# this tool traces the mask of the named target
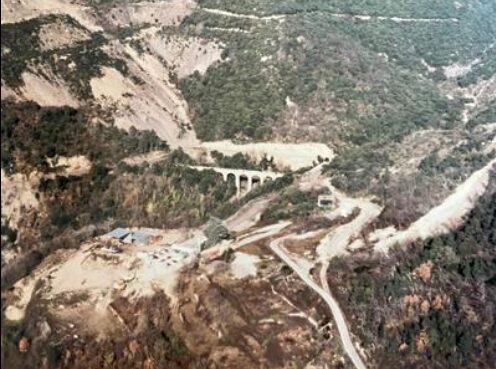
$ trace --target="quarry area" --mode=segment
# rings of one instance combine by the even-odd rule
[[[170,310],[170,324],[190,352],[229,367],[248,368],[254,366],[282,367],[289,357],[294,357],[294,362],[303,363],[309,368],[320,367],[326,362],[340,363],[346,367],[366,368],[367,358],[357,337],[350,333],[347,321],[329,288],[326,275],[330,259],[366,249],[384,252],[392,240],[410,240],[445,233],[456,227],[458,221],[479,197],[486,185],[489,174],[496,164],[495,160],[472,176],[438,207],[423,218],[433,218],[420,234],[415,223],[405,231],[377,230],[367,235],[362,232],[380,213],[380,207],[366,198],[351,198],[336,190],[321,173],[322,164],[303,173],[294,186],[309,191],[327,189],[327,195],[320,195],[318,202],[320,210],[307,220],[283,221],[267,225],[260,221],[260,215],[273,199],[267,197],[250,201],[236,213],[224,221],[214,218],[199,228],[165,230],[141,228],[116,228],[110,232],[86,241],[74,250],[60,250],[48,257],[27,277],[18,281],[4,297],[6,319],[12,322],[21,321],[33,309],[44,312],[43,330],[74,344],[94,337],[98,341],[140,330],[139,326],[133,327],[119,305],[120,300],[135,304],[158,295],[165,297]],[[236,342],[223,342],[225,336],[238,337]],[[460,199],[456,208],[452,204],[452,196]],[[270,337],[266,343],[261,337]]]

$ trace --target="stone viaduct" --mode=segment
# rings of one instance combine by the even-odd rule
[[[237,192],[237,196],[243,195],[260,185],[268,181],[274,180],[283,176],[283,173],[268,171],[247,170],[216,167],[196,166],[191,166],[189,167],[200,171],[207,170],[212,170],[218,173],[222,174],[224,181],[228,181],[231,177],[235,181]]]

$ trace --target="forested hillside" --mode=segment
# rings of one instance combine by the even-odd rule
[[[32,189],[39,202],[37,208],[27,209],[18,224],[8,217],[2,220],[2,249],[7,250],[15,241],[16,249],[29,253],[34,261],[60,247],[71,247],[78,238],[106,230],[120,224],[166,228],[197,225],[205,221],[213,214],[225,216],[234,211],[240,204],[232,204],[227,201],[235,192],[234,183],[219,181],[219,175],[212,171],[198,172],[185,166],[194,161],[181,151],[169,151],[167,145],[152,132],[131,130],[129,133],[111,126],[90,124],[83,111],[71,108],[43,108],[33,103],[22,103],[2,102],[2,172],[27,181],[30,177],[39,178]],[[138,165],[129,165],[121,160],[134,154],[143,154],[158,149],[168,151],[167,158],[152,165],[145,162]],[[84,173],[67,173],[65,165],[57,165],[57,159],[81,156],[89,160],[90,166]],[[261,188],[259,193],[276,189],[280,180],[275,183]]]
[[[353,328],[373,357],[377,367],[384,368],[400,364],[406,368],[493,368],[496,351],[496,282],[496,173],[493,173],[491,183],[486,193],[466,219],[466,223],[454,232],[446,235],[411,244],[391,252],[387,259],[379,256],[357,255],[351,258],[333,261],[328,274],[330,284],[351,318]]]
[[[245,198],[228,202],[236,192],[235,183],[219,180],[220,174],[210,171],[199,172],[186,166],[195,162],[181,150],[169,150],[167,143],[158,138],[154,132],[131,130],[127,132],[112,126],[90,123],[83,110],[71,108],[43,108],[34,103],[15,103],[4,100],[1,113],[2,151],[2,177],[6,174],[20,179],[21,183],[30,183],[29,178],[37,179],[30,190],[35,194],[38,203],[35,208],[26,208],[20,220],[2,216],[2,247],[4,251],[11,249],[29,255],[19,266],[10,265],[2,275],[2,281],[7,284],[22,274],[26,265],[31,265],[60,247],[71,247],[84,238],[120,225],[165,228],[198,226],[213,215],[226,217],[250,199],[265,193],[280,190],[291,183],[293,177],[287,176],[262,186]],[[150,165],[145,159],[139,164],[127,164],[123,159],[136,155],[145,154],[155,150],[163,150],[166,154],[163,159]],[[89,159],[89,167],[83,172],[73,173],[71,168],[57,162],[68,157],[80,157]],[[218,157],[226,162],[235,162],[240,158]],[[10,204],[12,198],[24,195],[11,193],[5,204]],[[255,169],[260,165],[253,162]]]
[[[351,3],[342,1],[239,1],[205,0],[181,25],[182,32],[220,40],[225,44],[222,63],[210,67],[206,75],[194,74],[179,83],[190,106],[194,125],[199,137],[206,140],[230,138],[237,140],[258,140],[317,141],[327,143],[339,153],[328,168],[336,187],[356,193],[373,193],[395,209],[401,197],[411,196],[402,184],[415,176],[416,189],[426,189],[425,204],[413,206],[410,217],[414,218],[439,201],[446,189],[430,181],[423,169],[431,165],[451,189],[494,155],[494,149],[483,149],[493,137],[492,131],[474,130],[475,126],[494,122],[495,66],[492,61],[495,50],[496,26],[492,20],[496,15],[496,5],[493,1],[429,2],[364,1]],[[439,149],[442,155],[438,163],[431,159]],[[384,187],[392,189],[384,197]],[[418,132],[430,137],[423,140]],[[420,174],[417,166],[422,162]]]

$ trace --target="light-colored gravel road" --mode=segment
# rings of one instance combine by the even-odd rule
[[[286,236],[275,240],[270,243],[270,247],[275,254],[282,260],[303,280],[305,284],[317,293],[328,305],[333,315],[342,343],[344,350],[354,365],[358,369],[366,369],[365,365],[352,342],[351,338],[344,315],[337,302],[331,294],[323,288],[318,285],[307,272],[302,269],[286,252],[282,246],[284,240],[292,236]]]

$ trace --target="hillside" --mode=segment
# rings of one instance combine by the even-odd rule
[[[495,187],[496,181],[493,173],[490,186],[486,194],[468,216],[465,224],[452,233],[418,242],[393,250],[387,260],[360,254],[345,260],[335,260],[329,272],[330,284],[349,309],[348,315],[354,317],[355,329],[369,348],[379,367],[390,367],[399,363],[407,368],[428,368],[434,361],[438,367],[491,368],[495,352],[494,319],[496,257],[494,247],[496,243],[495,213],[496,197]]]
[[[494,0],[366,0],[350,1],[336,0],[4,0],[1,6],[1,169],[2,361],[10,368],[119,368],[260,369],[491,368],[496,359],[495,220],[496,130],[496,4]]]
[[[196,131],[200,139],[277,140],[288,142],[316,141],[326,143],[339,153],[329,167],[335,185],[346,191],[376,194],[388,204],[387,220],[405,224],[437,204],[444,195],[474,170],[478,169],[494,155],[492,107],[495,99],[494,58],[494,25],[486,15],[496,12],[491,1],[454,5],[450,2],[440,3],[437,8],[421,12],[422,6],[407,2],[400,6],[377,1],[351,7],[339,2],[313,2],[303,5],[290,2],[278,2],[275,6],[265,2],[241,2],[204,1],[192,14],[184,19],[182,29],[185,34],[199,34],[206,38],[219,39],[225,44],[225,62],[212,67],[204,76],[194,74],[183,81],[181,88],[190,106]],[[420,195],[405,188],[413,175]],[[409,203],[410,214],[396,217],[405,203]],[[433,182],[434,175],[444,179]]]

